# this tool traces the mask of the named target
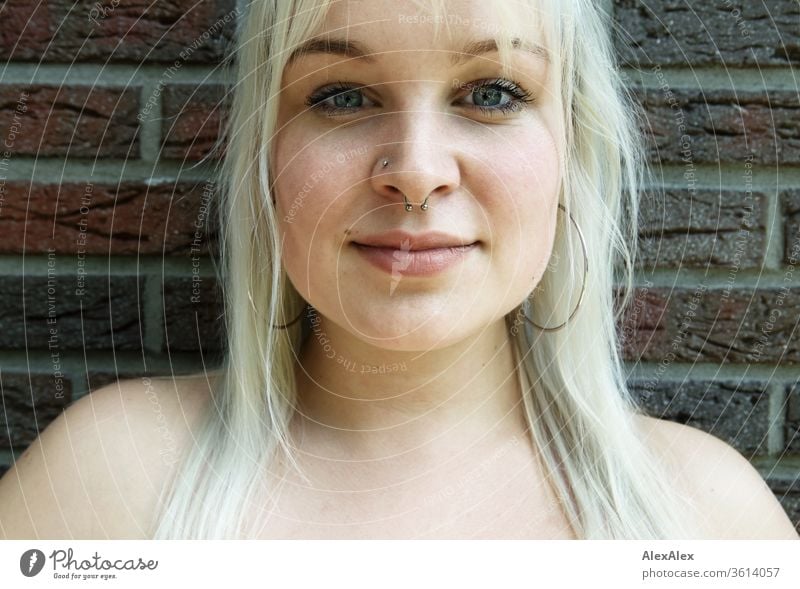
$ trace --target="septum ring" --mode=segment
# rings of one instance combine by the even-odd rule
[[[408,200],[404,193],[403,198],[406,212],[410,212],[413,208],[413,206]],[[420,206],[421,210],[425,211],[429,208],[427,202],[430,195],[428,195]],[[389,163],[388,159],[383,158],[382,163],[382,168],[387,167]]]

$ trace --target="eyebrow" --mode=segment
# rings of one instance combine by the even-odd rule
[[[338,38],[329,38],[317,37],[307,41],[294,50],[287,61],[287,66],[300,57],[314,53],[333,54],[358,59],[371,64],[377,61],[372,52],[364,45],[356,41]],[[496,41],[492,38],[478,41],[470,41],[459,51],[454,53],[450,58],[450,65],[454,67],[469,61],[475,57],[486,53],[499,51]],[[512,47],[532,54],[549,63],[547,51],[542,46],[521,41],[519,38],[512,38]]]

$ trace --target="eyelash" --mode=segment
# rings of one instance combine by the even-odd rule
[[[469,105],[478,109],[484,114],[492,116],[499,112],[503,114],[518,111],[535,102],[535,98],[514,81],[498,78],[499,79],[482,80],[469,83],[464,86],[470,93],[480,88],[496,88],[506,92],[512,96],[511,100],[504,104],[493,108],[475,105]],[[312,109],[321,111],[327,116],[334,116],[338,114],[350,113],[360,107],[337,107],[324,104],[324,101],[337,95],[363,89],[365,86],[355,86],[338,80],[335,84],[320,89],[306,99],[305,105]]]

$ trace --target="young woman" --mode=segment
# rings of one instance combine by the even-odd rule
[[[0,484],[0,521],[6,537],[216,538],[798,538],[793,526],[759,475],[734,449],[697,429],[641,416],[626,390],[615,332],[614,285],[631,285],[637,192],[645,169],[634,112],[615,70],[607,22],[592,0],[495,2],[266,0],[252,2],[236,50],[238,73],[226,151],[221,212],[228,351],[221,371],[210,376],[120,382],[80,399],[47,429]],[[158,426],[170,432],[170,453]]]

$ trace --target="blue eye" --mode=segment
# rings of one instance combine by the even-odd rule
[[[352,109],[360,107],[363,103],[362,87],[353,86],[340,81],[333,85],[325,87],[317,91],[306,99],[305,103],[309,108],[322,111],[329,115],[333,115],[343,112],[351,112]],[[333,104],[328,103],[329,99],[333,101]]]
[[[470,91],[468,95],[473,97],[474,106],[483,112],[490,115],[498,111],[502,113],[517,111],[535,102],[535,98],[515,82],[503,79],[497,79],[469,83],[465,87]],[[507,102],[495,103],[496,100],[501,100],[504,93],[512,96]]]
[[[468,90],[468,96],[473,96],[473,103],[469,105],[479,110],[483,113],[491,116],[499,112],[504,113],[517,111],[536,101],[531,94],[512,81],[503,79],[483,80],[464,85],[464,89]],[[333,85],[322,88],[307,98],[305,103],[309,108],[321,111],[328,116],[351,113],[363,106],[364,98],[362,93],[363,87],[355,86],[340,81]],[[502,102],[503,94],[511,95],[509,100]]]

